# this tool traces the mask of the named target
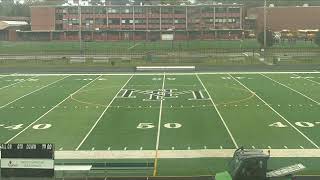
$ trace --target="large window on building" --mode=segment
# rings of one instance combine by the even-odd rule
[[[137,14],[144,14],[145,12],[145,8],[143,7],[136,7],[138,6],[134,7],[134,13]]]
[[[232,13],[240,13],[240,7],[229,7],[229,12]]]
[[[178,6],[174,7],[174,13],[177,14],[185,14],[186,10],[186,7],[183,7]]]
[[[172,14],[173,12],[173,7],[165,7],[165,6],[161,8],[161,13],[164,14]]]
[[[109,19],[109,24],[112,25],[119,25],[120,23],[120,19]]]
[[[109,7],[108,9],[108,13],[112,13],[110,14],[115,13],[120,13],[120,7]]]
[[[78,14],[78,8],[76,7],[71,7],[69,8],[68,9],[68,13],[71,14]]]
[[[122,7],[121,10],[122,13],[125,14],[132,14],[133,12],[133,8],[131,7]]]
[[[216,13],[227,13],[227,8],[225,7],[216,7],[215,11],[216,9]]]

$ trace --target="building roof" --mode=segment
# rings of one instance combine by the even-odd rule
[[[3,30],[10,27],[16,27],[28,25],[28,23],[24,21],[0,21],[0,30]]]

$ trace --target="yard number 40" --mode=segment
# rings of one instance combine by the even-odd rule
[[[156,126],[152,123],[139,123],[137,127],[139,129],[150,129],[155,127]],[[168,123],[164,124],[165,129],[166,128],[173,129],[181,128],[182,126],[181,124],[177,123]]]

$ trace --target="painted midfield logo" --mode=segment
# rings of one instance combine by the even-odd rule
[[[193,90],[181,91],[177,91],[177,89],[166,89],[150,90],[146,90],[126,89],[122,89],[123,92],[121,96],[123,98],[136,98],[135,94],[143,94],[148,96],[148,98],[147,99],[143,99],[144,101],[149,100],[149,101],[158,100],[163,100],[167,98],[177,98],[181,95],[188,94],[190,94],[190,98],[187,100],[204,100],[209,98],[205,98],[201,90]]]

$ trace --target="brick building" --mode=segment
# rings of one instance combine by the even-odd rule
[[[297,31],[301,29],[320,29],[320,6],[310,6],[302,7],[289,6],[285,7],[267,7],[267,28],[273,31],[289,30],[293,31]],[[264,15],[264,7],[258,7],[256,8],[251,8],[247,10],[247,15],[246,19],[251,20],[251,28],[255,29],[256,32],[260,32],[263,31]]]
[[[230,5],[222,4],[217,5],[179,5],[175,6],[171,5],[130,5],[84,6],[81,7],[81,23],[82,39],[87,40],[101,41],[116,40],[158,40],[162,39],[163,35],[172,34],[175,40],[199,39],[233,39],[240,38],[242,30],[242,22],[243,6],[235,4]],[[79,15],[79,8],[76,6],[37,6],[31,8],[31,32],[26,32],[28,40],[79,40],[79,30],[80,26]]]

